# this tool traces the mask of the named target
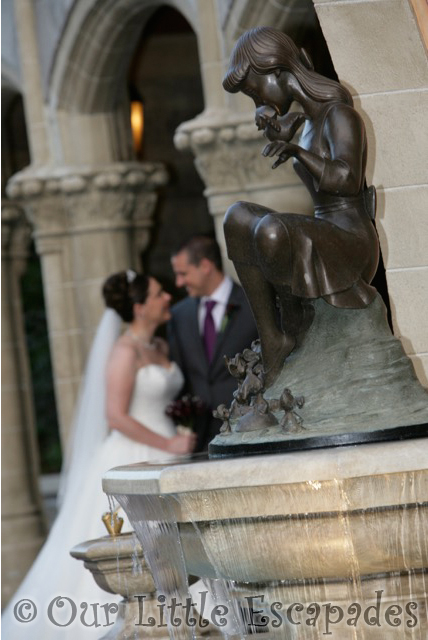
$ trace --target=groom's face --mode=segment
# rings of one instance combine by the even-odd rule
[[[177,287],[184,287],[190,297],[201,297],[210,293],[207,291],[210,271],[209,266],[209,261],[205,259],[201,260],[200,265],[194,265],[189,262],[188,252],[185,250],[172,257],[172,265],[175,276],[175,282]]]

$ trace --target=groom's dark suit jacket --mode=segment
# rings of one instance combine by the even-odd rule
[[[257,331],[253,316],[242,288],[234,283],[228,302],[222,325],[223,330],[218,333],[212,362],[208,363],[198,325],[198,316],[199,298],[187,298],[172,307],[172,318],[168,326],[168,334],[171,359],[179,365],[184,375],[186,383],[186,391],[198,396],[205,402],[208,408],[206,415],[198,419],[195,427],[198,434],[197,452],[206,450],[209,442],[219,431],[221,421],[212,417],[212,410],[221,404],[230,405],[233,392],[237,386],[237,381],[229,374],[224,361],[224,356],[232,357],[237,353],[250,346],[252,341],[258,337]]]

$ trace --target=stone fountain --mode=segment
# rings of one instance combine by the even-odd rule
[[[70,551],[72,557],[83,561],[85,568],[89,570],[98,586],[107,593],[123,596],[121,601],[109,604],[111,617],[114,622],[107,634],[102,636],[102,640],[122,640],[154,637],[159,640],[170,637],[159,619],[157,595],[152,575],[145,562],[141,546],[134,532],[120,533],[124,520],[116,512],[103,514],[102,519],[110,535],[80,543]],[[140,621],[142,605],[148,618],[152,617],[158,623],[151,625],[149,634],[146,627]]]
[[[98,586],[105,592],[122,597],[120,601],[108,603],[108,609],[103,604],[105,624],[110,630],[102,636],[102,640],[137,640],[151,638],[158,640],[165,640],[169,637],[164,610],[166,606],[165,598],[157,591],[152,574],[146,563],[141,545],[134,531],[120,533],[125,520],[119,516],[117,510],[103,514],[102,519],[108,531],[109,535],[80,543],[70,551],[71,557],[83,561],[85,569],[89,570]],[[198,638],[213,638],[219,635],[216,628],[200,618],[196,611],[192,607],[188,613],[188,620],[195,619],[195,630]]]
[[[330,632],[341,640],[380,638],[381,631],[388,638],[425,638],[428,631],[426,620],[427,543],[426,539],[428,482],[426,442],[420,438],[403,442],[378,443],[274,455],[192,462],[168,466],[135,465],[111,470],[103,478],[104,491],[114,494],[127,512],[142,543],[160,592],[183,603],[188,597],[186,579],[187,572],[221,584],[226,594],[231,624],[235,621],[235,600],[245,609],[253,596],[253,609],[263,611],[267,617],[266,629],[286,638],[318,639]],[[178,629],[173,637],[192,638],[191,629]],[[316,618],[316,604],[320,609],[317,623],[312,627],[305,621]],[[366,623],[369,618],[379,618],[379,623]],[[160,548],[165,555],[159,564]],[[211,610],[202,613],[210,620]]]
[[[194,629],[184,621],[183,605],[191,596],[209,620],[229,635],[242,638],[262,630],[270,637],[316,640],[328,635],[341,640],[428,638],[426,606],[428,470],[428,395],[415,378],[410,362],[388,328],[382,300],[370,283],[376,270],[379,250],[374,224],[375,190],[364,182],[367,147],[364,124],[352,105],[351,95],[338,83],[315,73],[308,55],[278,30],[261,28],[243,34],[235,47],[223,86],[230,92],[241,91],[255,100],[257,125],[269,140],[262,153],[275,158],[274,168],[291,158],[314,203],[314,216],[278,213],[256,204],[240,202],[229,208],[225,218],[226,244],[252,308],[261,340],[226,363],[238,383],[231,407],[221,405],[215,414],[223,420],[221,432],[210,445],[211,459],[164,465],[136,465],[114,469],[103,476],[103,488],[121,503],[136,530],[158,589],[169,601],[169,630],[172,638],[194,638]],[[204,588],[188,590],[187,574],[202,577],[211,597],[203,600]],[[301,109],[289,112],[295,102]]]

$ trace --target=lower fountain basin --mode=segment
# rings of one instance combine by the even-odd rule
[[[110,593],[119,594],[127,598],[130,594],[149,593],[154,593],[156,589],[152,576],[148,570],[143,555],[143,551],[135,533],[131,532],[114,536],[108,536],[83,542],[73,548],[70,553],[75,558],[84,561],[85,568],[91,571],[95,581],[101,589]]]
[[[103,489],[120,501],[140,537],[158,589],[165,594],[182,597],[185,572],[222,583],[228,595],[242,608],[248,595],[263,599],[262,610],[268,614],[279,603],[283,610],[282,623],[294,639],[293,623],[286,619],[285,608],[294,604],[309,612],[313,603],[324,609],[334,605],[343,613],[350,612],[357,606],[363,611],[378,611],[384,630],[392,640],[402,638],[403,627],[391,628],[389,607],[396,606],[408,615],[400,624],[407,623],[406,638],[427,638],[428,626],[424,612],[426,597],[428,501],[427,438],[266,456],[187,462],[165,465],[134,465],[112,469],[103,478]],[[378,640],[380,630],[365,623],[355,630],[344,615],[333,636],[339,640]],[[299,622],[299,639],[318,640],[328,631]]]
[[[322,578],[347,579],[357,574],[365,575],[388,571],[418,570],[428,566],[424,533],[427,529],[428,499],[427,440],[361,445],[338,449],[249,458],[184,463],[177,465],[134,465],[111,470],[103,478],[103,488],[107,493],[127,495],[131,502],[134,496],[151,496],[150,519],[172,520],[178,523],[182,547],[189,572],[195,575],[253,582],[271,580]],[[158,513],[154,497],[159,496]]]

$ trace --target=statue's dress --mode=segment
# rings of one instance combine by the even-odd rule
[[[373,188],[369,191],[366,186],[363,172],[359,191],[353,196],[337,195],[340,188],[340,177],[335,174],[336,169],[329,163],[330,153],[325,136],[326,121],[328,117],[334,118],[337,113],[353,114],[353,110],[348,106],[330,102],[326,107],[309,151],[314,151],[327,161],[324,173],[318,183],[299,160],[294,159],[293,168],[309,192],[314,205],[314,216],[290,213],[280,213],[253,203],[240,203],[241,209],[247,209],[249,216],[245,215],[237,221],[238,231],[231,237],[225,231],[229,256],[233,261],[260,266],[260,257],[255,249],[258,224],[264,216],[269,215],[278,223],[288,237],[292,252],[287,265],[281,258],[282,248],[279,242],[274,253],[263,258],[267,263],[271,261],[278,266],[273,284],[288,287],[292,295],[305,299],[324,298],[328,303],[341,308],[363,308],[372,302],[376,293],[370,282],[376,271],[378,260],[378,238],[373,221],[374,215]],[[363,126],[360,133],[363,140],[362,150],[364,167],[367,148]]]
[[[172,459],[172,455],[131,440],[115,429],[108,435],[95,456],[90,469],[82,469],[78,477],[70,478],[62,506],[46,542],[22,584],[8,606],[2,620],[2,637],[6,640],[26,640],[30,638],[49,640],[100,638],[110,629],[102,626],[86,628],[79,619],[82,610],[80,606],[81,602],[96,603],[118,602],[118,598],[101,590],[83,564],[69,555],[69,550],[78,543],[108,534],[101,520],[102,513],[108,510],[108,500],[101,487],[101,479],[104,472],[113,467],[145,461],[154,461]],[[178,393],[183,384],[183,374],[174,362],[169,368],[154,364],[146,365],[137,371],[129,413],[140,422],[162,436],[171,437],[176,433],[173,423],[165,414],[166,407]],[[63,627],[55,625],[48,617],[49,603],[58,596],[66,596],[73,600],[77,608],[76,620],[71,624]],[[30,599],[37,607],[37,617],[33,622],[20,623],[15,620],[13,609],[16,603],[23,599]],[[72,614],[72,606],[66,601],[63,608],[53,606],[52,615],[56,622],[66,625]],[[93,613],[90,607],[87,613],[87,623],[93,622]],[[100,625],[106,623],[102,610],[98,608]]]
[[[315,207],[313,217],[293,214],[276,214],[276,218],[284,227],[290,237],[293,255],[286,282],[294,296],[312,299],[322,297],[333,306],[353,308],[364,307],[373,300],[376,290],[369,285],[376,269],[378,257],[378,240],[376,231],[368,210],[368,192],[364,189],[355,197],[330,196],[328,204],[317,205],[318,194],[314,189],[313,179],[300,163],[296,162],[294,168],[312,195]]]

